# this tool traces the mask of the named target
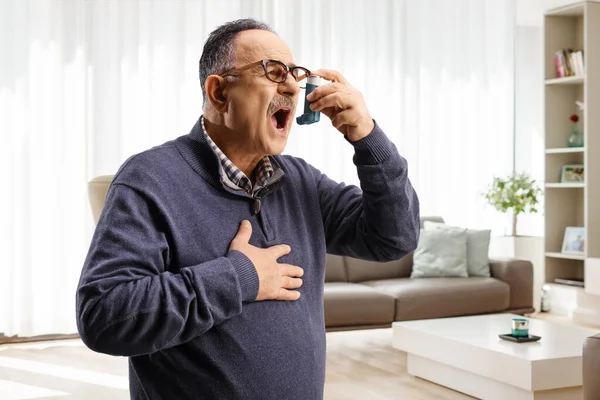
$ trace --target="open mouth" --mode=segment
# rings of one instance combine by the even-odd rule
[[[271,121],[274,127],[278,130],[284,130],[287,125],[289,118],[291,114],[291,108],[281,107],[276,110],[271,116]]]

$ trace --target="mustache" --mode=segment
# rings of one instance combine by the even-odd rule
[[[292,99],[284,97],[278,97],[274,99],[273,100],[269,106],[269,114],[273,114],[278,107],[290,107],[293,111],[296,107],[296,103],[297,102]]]

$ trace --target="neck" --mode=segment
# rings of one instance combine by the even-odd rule
[[[253,185],[255,182],[254,172],[258,164],[263,157],[259,155],[248,153],[249,146],[239,139],[244,137],[244,134],[228,128],[222,121],[209,119],[205,113],[204,122],[207,133],[213,141],[235,166],[243,172],[251,181]]]

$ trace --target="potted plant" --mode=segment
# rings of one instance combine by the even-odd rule
[[[541,293],[538,288],[542,287],[544,280],[544,238],[540,236],[524,236],[518,234],[518,216],[525,213],[537,213],[542,191],[536,182],[526,174],[514,174],[503,178],[495,177],[484,195],[488,203],[501,213],[512,213],[512,234],[505,236],[491,236],[489,254],[490,258],[514,258],[528,260],[534,265],[534,304],[541,304]]]
[[[503,213],[512,212],[512,236],[517,237],[517,225],[518,215],[522,213],[536,213],[540,195],[543,192],[534,179],[530,178],[526,173],[520,174],[514,174],[504,178],[498,177],[494,177],[492,182],[484,196],[488,203],[497,210]]]

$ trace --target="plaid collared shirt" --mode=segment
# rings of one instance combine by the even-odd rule
[[[239,168],[237,168],[230,160],[219,148],[213,141],[207,133],[204,122],[204,117],[201,118],[203,131],[209,144],[219,159],[224,171],[231,182],[241,189],[244,189],[247,193],[252,194],[255,189],[265,186],[273,174],[273,166],[268,156],[265,156],[259,163],[254,171],[256,179],[254,189],[250,180]]]

